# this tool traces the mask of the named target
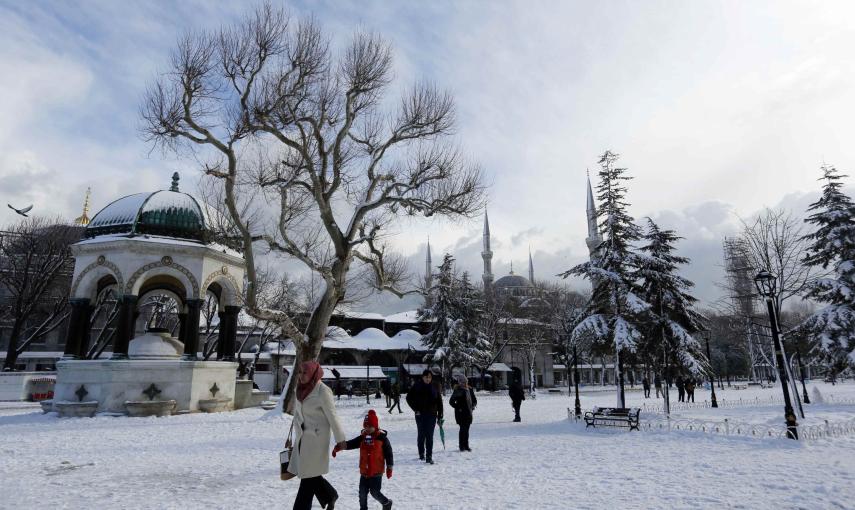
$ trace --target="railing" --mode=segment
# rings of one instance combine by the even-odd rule
[[[730,436],[735,436],[762,439],[772,439],[787,438],[787,428],[731,421],[727,419],[719,421],[692,419],[673,419],[666,417],[665,419],[650,421],[641,421],[639,430],[650,432],[662,432],[683,431]],[[831,423],[825,419],[823,424],[799,426],[799,440],[817,440],[851,436],[855,435],[855,418]],[[567,407],[568,420],[576,420],[573,409]]]
[[[717,399],[718,408],[754,407],[776,405],[784,405],[783,398],[777,397],[772,397],[764,398],[756,397],[753,399],[745,399],[741,398],[736,400]],[[673,411],[696,409],[711,408],[711,402],[706,400],[700,402],[676,402],[670,404],[670,410]],[[855,405],[855,399],[851,398],[841,398],[830,395],[823,397],[823,404],[840,405]],[[643,403],[641,407],[643,411],[655,413],[664,413],[664,404],[651,404]]]

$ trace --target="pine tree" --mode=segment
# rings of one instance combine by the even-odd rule
[[[621,355],[622,351],[634,352],[638,341],[642,338],[643,314],[650,308],[649,304],[639,297],[634,275],[641,265],[642,257],[634,251],[634,244],[641,239],[641,231],[627,211],[626,195],[627,191],[626,182],[632,178],[626,175],[628,169],[615,166],[619,156],[607,150],[600,158],[599,184],[597,188],[599,207],[598,220],[604,239],[593,260],[576,266],[563,274],[562,277],[581,276],[593,282],[594,290],[585,312],[585,317],[573,330],[573,337],[593,336],[603,342],[611,342],[618,358],[619,406],[625,407]]]
[[[446,254],[432,285],[433,302],[431,307],[420,310],[418,319],[433,321],[432,328],[423,338],[423,342],[435,352],[426,358],[438,361],[445,358],[446,376],[456,365],[465,369],[477,364],[480,359],[486,356],[491,345],[481,328],[481,317],[484,307],[484,301],[471,283],[468,273],[464,273],[460,278],[454,272],[454,259],[450,254]]]
[[[803,321],[802,326],[817,343],[817,351],[829,364],[835,373],[843,369],[848,365],[855,366],[855,205],[850,197],[841,191],[844,177],[831,165],[822,165],[824,183],[822,197],[810,206],[807,211],[812,213],[805,221],[815,226],[817,230],[804,237],[811,243],[803,260],[805,264],[825,269],[832,268],[831,277],[818,279],[806,296],[828,305]]]
[[[648,243],[639,249],[645,256],[644,263],[638,271],[639,282],[643,298],[651,305],[647,330],[643,340],[638,346],[638,351],[644,359],[655,362],[667,355],[668,364],[672,361],[696,374],[703,370],[703,352],[701,346],[692,335],[705,329],[703,324],[704,318],[692,308],[698,300],[687,292],[695,285],[691,281],[678,275],[678,267],[688,263],[689,259],[675,254],[675,242],[681,238],[673,230],[662,230],[653,220],[648,218],[648,229],[643,239]]]

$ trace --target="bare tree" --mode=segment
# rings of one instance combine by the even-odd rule
[[[390,226],[400,214],[470,216],[482,207],[483,189],[481,169],[467,163],[448,140],[455,126],[453,97],[426,83],[417,84],[402,96],[396,112],[385,112],[381,102],[393,75],[391,46],[377,35],[357,32],[342,53],[335,55],[319,25],[312,19],[294,21],[282,10],[264,4],[237,24],[212,33],[189,33],[178,42],[168,68],[148,89],[141,108],[144,136],[156,146],[192,155],[202,162],[203,172],[222,187],[224,212],[231,225],[220,234],[242,250],[247,263],[246,310],[252,317],[275,322],[285,335],[295,340],[298,362],[318,357],[331,315],[345,297],[352,266],[361,266],[371,273],[373,287],[402,296],[409,291],[400,286],[406,277],[402,260],[386,249]],[[312,314],[303,331],[287,313],[262,306],[258,300],[256,259],[261,249],[301,262],[323,281],[323,292],[312,305]],[[295,386],[292,380],[287,393],[286,410]]]
[[[0,288],[4,297],[3,308],[11,329],[8,348],[3,370],[14,370],[18,356],[27,349],[32,342],[60,326],[68,315],[67,305],[73,261],[70,246],[80,238],[80,228],[63,224],[61,220],[35,217],[24,220],[0,234]]]
[[[743,228],[741,233],[749,263],[755,273],[765,269],[776,277],[777,292],[776,309],[780,311],[785,301],[791,297],[803,294],[818,277],[817,271],[801,262],[805,255],[808,244],[804,238],[803,223],[799,218],[794,218],[791,212],[781,209],[767,209],[750,222],[742,220]]]

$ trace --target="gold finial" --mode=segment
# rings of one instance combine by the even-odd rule
[[[91,187],[88,187],[85,197],[83,208],[82,215],[74,220],[75,225],[85,226],[90,223],[90,219],[88,215],[90,205]]]

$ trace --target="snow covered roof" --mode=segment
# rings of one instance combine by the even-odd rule
[[[334,380],[335,376],[332,371],[334,369],[338,372],[340,377],[346,379],[364,379],[367,377],[373,379],[385,379],[387,376],[382,370],[380,366],[372,365],[367,366],[363,365],[348,366],[338,365],[322,365],[323,373],[322,380]]]
[[[191,195],[179,192],[176,183],[172,189],[133,194],[115,200],[99,211],[86,227],[85,236],[91,238],[103,235],[120,234],[131,235],[150,234],[199,241],[203,241],[205,226],[204,214],[198,202]]]
[[[380,321],[387,319],[382,314],[371,312],[346,311],[341,314],[347,318],[363,319],[370,320],[382,320]]]
[[[366,328],[356,335],[351,337],[343,328],[332,326],[327,329],[327,335],[323,343],[324,348],[362,350],[403,350],[414,349],[420,351],[428,350],[421,342],[422,334],[412,330],[403,330],[391,338],[378,328]]]
[[[492,364],[488,367],[487,371],[498,372],[512,372],[512,369],[505,364],[506,363],[497,362]]]
[[[385,321],[391,323],[400,323],[398,324],[407,323],[412,324],[420,322],[418,318],[418,310],[411,310],[386,316]]]

